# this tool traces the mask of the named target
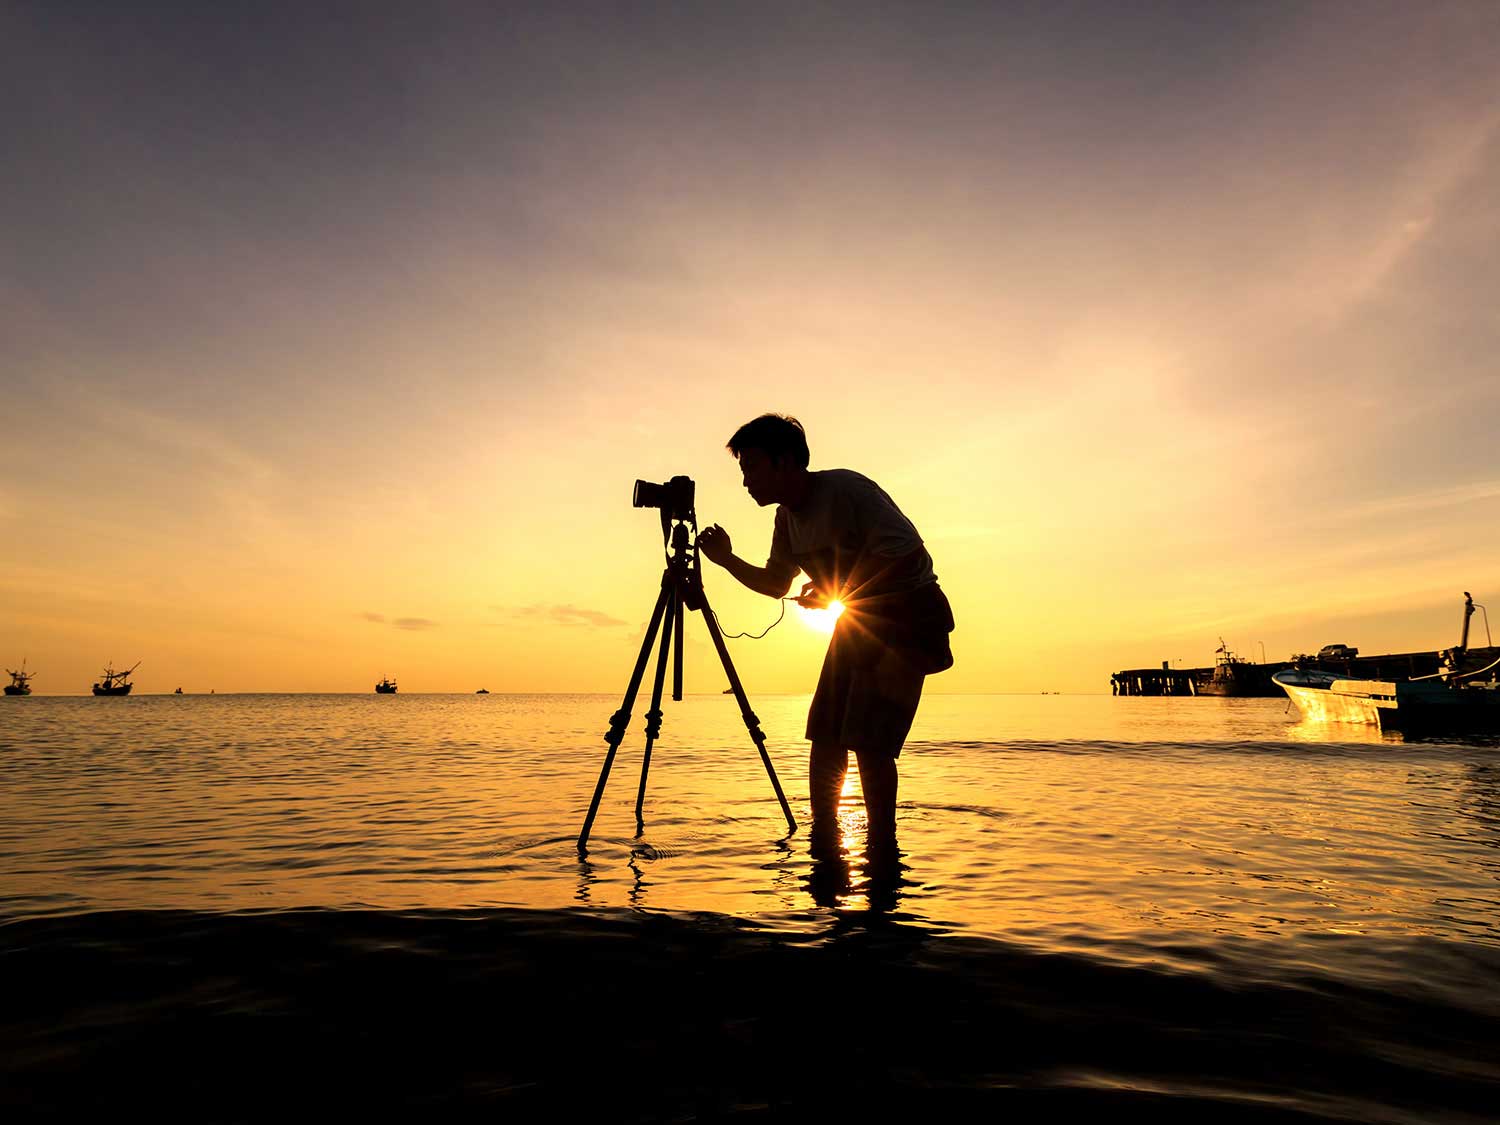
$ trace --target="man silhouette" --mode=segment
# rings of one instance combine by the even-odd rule
[[[777,504],[770,556],[762,568],[734,555],[730,535],[717,524],[704,529],[697,538],[700,554],[728,570],[745,587],[775,599],[784,598],[799,570],[810,577],[796,601],[808,607],[842,603],[809,712],[805,737],[811,742],[809,781],[815,845],[836,841],[838,803],[851,749],[859,766],[872,850],[894,850],[898,776],[896,763],[920,701],[925,676],[946,669],[954,663],[947,636],[954,626],[948,601],[938,585],[930,557],[914,526],[876,483],[850,469],[808,470],[810,456],[803,426],[791,416],[764,414],[739,428],[726,446],[739,462],[745,488],[759,505]]]

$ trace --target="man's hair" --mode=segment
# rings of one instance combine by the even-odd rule
[[[774,461],[790,455],[795,464],[805,469],[811,460],[805,432],[801,423],[792,416],[773,413],[766,413],[741,426],[728,441],[727,448],[737,458],[747,449],[763,450]]]

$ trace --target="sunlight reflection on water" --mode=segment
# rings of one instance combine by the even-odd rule
[[[1287,935],[1349,934],[1493,939],[1500,865],[1500,751],[1488,745],[1402,744],[1363,728],[1309,728],[1274,700],[929,696],[901,760],[901,868],[872,870],[863,858],[864,812],[853,768],[840,806],[845,857],[814,863],[807,850],[804,695],[753,700],[801,831],[790,837],[733,700],[699,695],[669,705],[653,761],[641,836],[633,815],[642,741],[639,712],[620,751],[586,857],[574,845],[602,759],[613,696],[231,696],[105,700],[36,697],[7,703],[0,764],[0,910],[11,917],[87,909],[178,907],[217,910],[318,905],[409,908],[601,906],[724,912],[791,929],[871,907],[938,931],[1000,936],[1060,949],[1098,943],[1163,945]]]

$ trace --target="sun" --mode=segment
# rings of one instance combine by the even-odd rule
[[[844,610],[844,604],[836,600],[829,603],[828,608],[812,609],[798,606],[803,623],[819,632],[831,634],[838,618]]]

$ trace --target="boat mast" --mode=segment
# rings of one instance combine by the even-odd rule
[[[1456,651],[1460,656],[1466,651],[1468,642],[1470,626],[1470,620],[1475,610],[1475,606],[1470,592],[1464,591],[1465,603],[1463,610],[1461,634],[1461,639]]]

